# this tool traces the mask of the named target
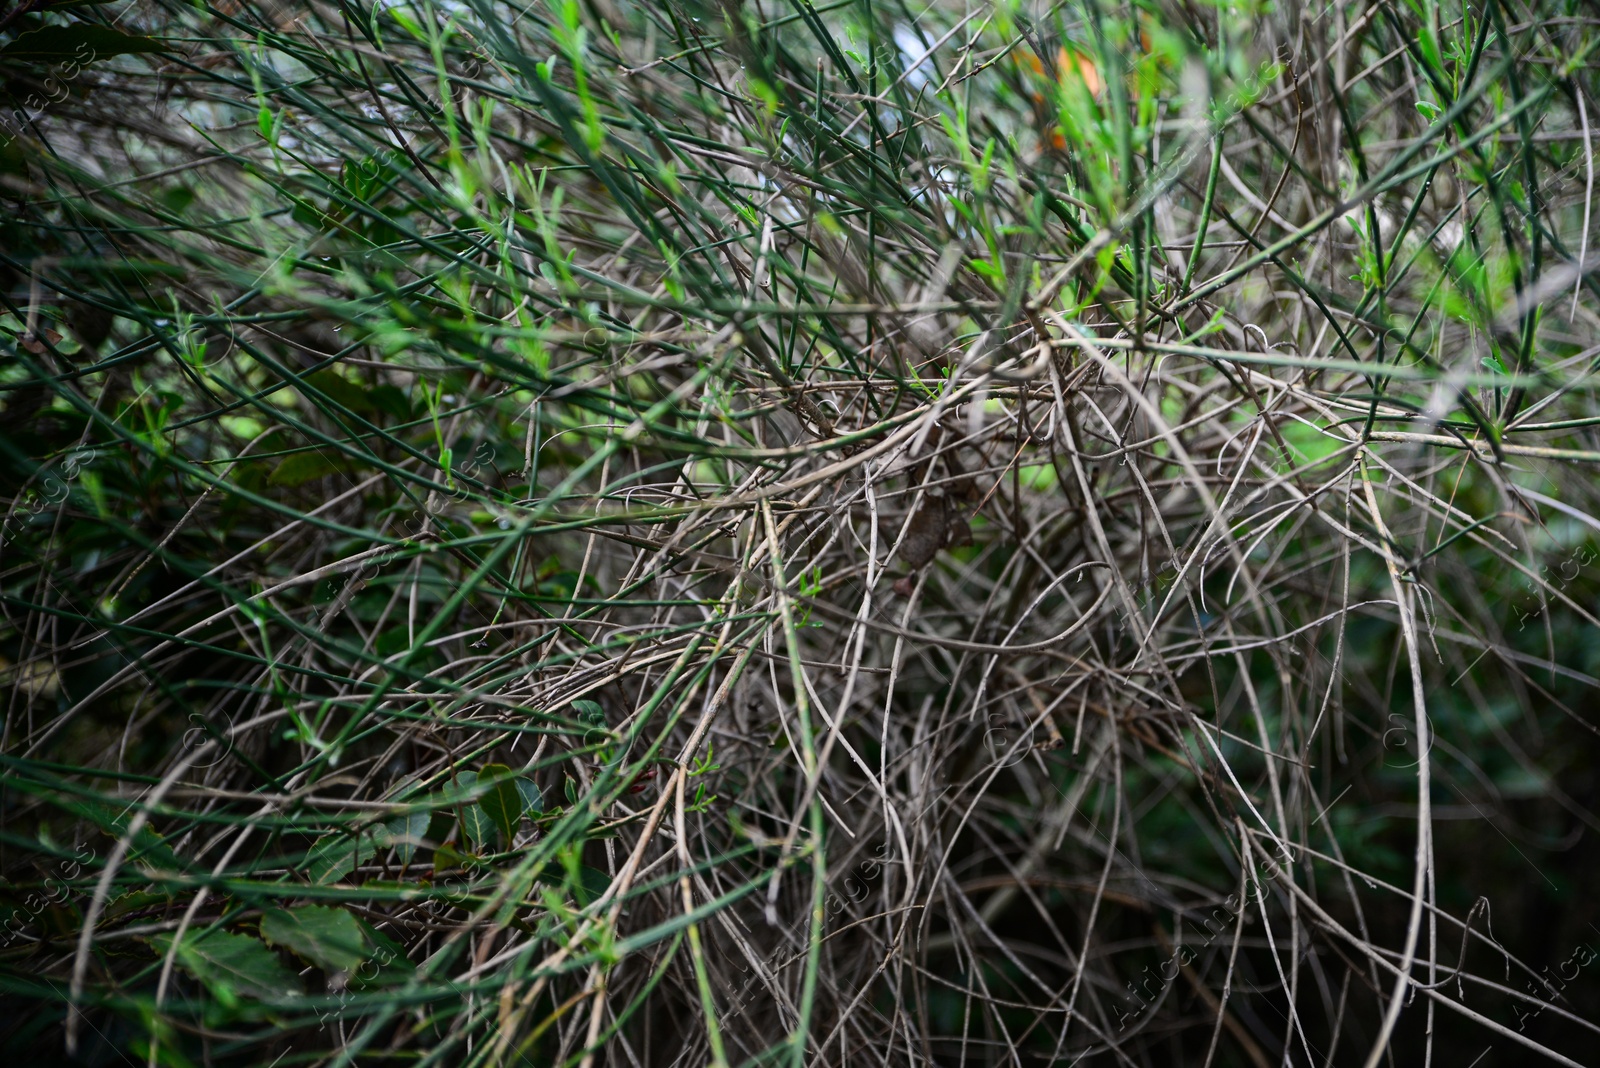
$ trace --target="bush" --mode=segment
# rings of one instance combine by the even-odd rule
[[[283,1064],[1344,1063],[1505,1063],[1579,1056],[1597,1029],[1595,810],[1597,282],[1591,267],[1595,23],[1581,4],[1073,5],[669,2],[42,3],[0,11],[6,115],[0,161],[4,729],[0,744],[6,1046],[22,1063]]]

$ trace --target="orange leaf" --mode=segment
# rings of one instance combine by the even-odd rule
[[[1057,59],[1058,77],[1065,78],[1069,70],[1075,70],[1092,96],[1099,98],[1104,88],[1104,84],[1095,65],[1086,55],[1063,46],[1059,49]]]

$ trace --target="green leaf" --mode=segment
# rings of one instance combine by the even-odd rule
[[[580,908],[590,904],[608,889],[613,879],[606,872],[588,865],[578,864],[565,864],[544,869],[535,879],[539,882],[570,894]]]
[[[71,61],[80,65],[116,55],[136,53],[158,53],[172,51],[167,46],[153,38],[133,35],[105,26],[78,23],[70,25],[47,26],[22,34],[0,50],[0,56],[11,59],[48,62]]]
[[[146,823],[133,835],[133,843],[127,855],[128,862],[141,862],[172,870],[183,870],[184,866],[162,836]],[[125,829],[131,820],[125,813],[108,820],[109,826],[103,826],[105,832],[115,838],[125,837]],[[91,818],[96,813],[90,812]]]
[[[461,814],[461,824],[463,835],[474,845],[481,846],[489,841],[495,829],[492,819],[478,804],[465,807]]]
[[[397,984],[408,980],[415,973],[415,967],[406,955],[404,947],[365,921],[360,923],[368,944],[372,947],[371,955],[349,976],[349,987],[358,990]]]
[[[378,849],[394,848],[401,864],[410,864],[418,847],[425,841],[433,812],[426,809],[419,809],[390,819],[373,830]]]
[[[156,196],[170,211],[182,214],[196,198],[195,190],[182,184],[168,188]]]
[[[470,868],[477,864],[476,858],[468,854],[461,853],[448,843],[441,843],[434,852],[434,868],[436,872],[459,868]]]
[[[504,764],[490,764],[483,767],[479,773],[479,782],[491,784],[486,794],[478,801],[478,806],[499,831],[509,846],[523,813],[523,799],[514,782],[512,770]]]
[[[519,776],[514,781],[514,785],[521,799],[523,812],[531,816],[540,814],[545,811],[542,793],[537,785],[529,779]]]
[[[467,803],[462,805],[460,816],[460,823],[463,836],[476,846],[480,846],[488,841],[494,832],[494,824],[487,812],[478,804]],[[470,797],[476,796],[479,792],[478,787],[479,777],[477,772],[464,772],[457,775],[456,780],[458,787]]]
[[[347,972],[363,962],[371,952],[359,922],[351,913],[339,908],[324,906],[305,906],[292,909],[268,909],[261,922],[261,933],[269,944],[286,948],[328,972]]]
[[[403,390],[393,385],[385,384],[376,387],[370,391],[369,398],[374,409],[408,421],[413,415],[410,403]]]
[[[575,700],[571,706],[580,721],[589,724],[591,729],[585,732],[582,741],[585,746],[601,746],[611,737],[606,729],[607,720],[604,710],[598,703],[587,700]],[[594,759],[601,764],[609,764],[615,755],[607,748],[596,752]]]
[[[328,368],[303,376],[303,380],[308,386],[324,395],[328,399],[353,412],[367,412],[373,410],[373,404],[366,391],[360,386],[350,381],[334,370]]]
[[[338,881],[357,867],[371,860],[376,853],[376,844],[371,833],[354,836],[342,833],[323,835],[313,846],[307,858],[307,871],[312,883],[323,885]]]
[[[309,228],[319,230],[324,228],[326,217],[323,212],[305,201],[297,201],[289,214],[293,220]],[[263,136],[267,136],[270,131],[270,110],[262,108],[260,114],[266,124],[263,128]]]
[[[606,723],[606,716],[602,706],[596,702],[588,700],[574,700],[571,705],[579,720],[591,725],[602,726]]]
[[[1443,69],[1437,39],[1430,25],[1425,19],[1418,35],[1418,44],[1424,62],[1428,69],[1442,73]]]
[[[580,868],[577,888],[579,902],[586,906],[606,891],[612,883],[612,877],[605,872],[585,864]]]
[[[298,979],[261,941],[243,934],[219,931],[196,934],[190,931],[177,946],[176,961],[183,969],[206,985],[220,1000],[228,1001],[237,995],[260,998],[278,998],[302,991]],[[149,940],[159,953],[165,954],[172,948],[173,935],[158,935]]]
[[[102,915],[103,920],[109,921],[138,910],[155,906],[171,905],[172,898],[167,894],[159,891],[139,890],[131,891],[109,901]]]
[[[268,478],[269,484],[278,486],[295,487],[317,478],[332,474],[337,470],[336,466],[319,452],[305,452],[288,456],[279,463]]]
[[[11,175],[27,181],[30,173],[26,154],[23,150],[22,144],[15,139],[11,139],[0,145],[0,175]]]

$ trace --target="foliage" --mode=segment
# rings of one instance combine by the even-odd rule
[[[21,1063],[275,1064],[1244,1063],[1518,1063],[1530,1053],[1582,1058],[1600,1017],[1596,746],[1597,300],[1591,233],[1596,22],[1581,4],[950,3],[634,0],[44,3],[0,9],[0,498],[0,654],[8,698],[0,751],[3,1043]]]

